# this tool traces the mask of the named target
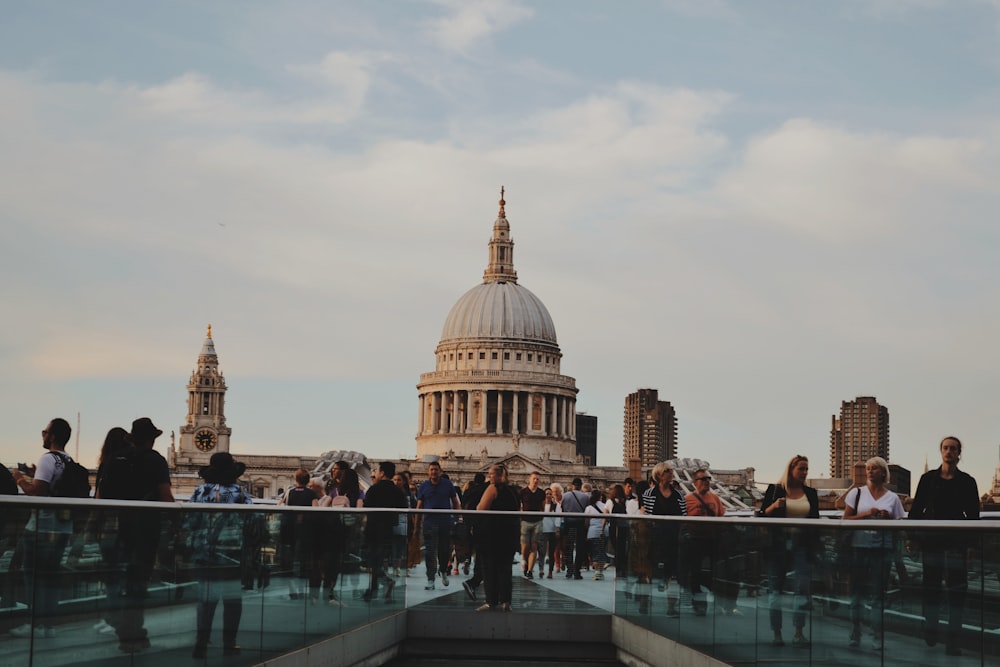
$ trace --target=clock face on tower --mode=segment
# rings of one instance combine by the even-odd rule
[[[217,441],[217,437],[215,433],[208,429],[203,429],[195,434],[195,443],[198,449],[205,452],[212,450],[216,445]]]

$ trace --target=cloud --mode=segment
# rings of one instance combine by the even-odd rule
[[[443,48],[460,52],[466,52],[490,37],[534,16],[534,11],[518,2],[506,0],[434,0],[435,4],[445,9],[447,14],[442,17],[424,21],[423,28],[430,38]]]
[[[946,205],[965,195],[988,192],[996,178],[995,146],[990,150],[980,139],[954,138],[935,136],[893,136],[886,133],[852,132],[807,119],[793,119],[779,128],[751,139],[736,166],[721,176],[711,195],[748,223],[773,226],[826,241],[849,243],[862,236],[894,234],[907,225],[932,213],[947,216]]]

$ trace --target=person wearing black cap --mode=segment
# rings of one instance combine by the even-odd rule
[[[119,640],[119,650],[125,653],[134,653],[148,648],[150,644],[144,624],[144,614],[149,581],[155,564],[160,535],[160,514],[144,510],[124,510],[119,513],[119,528],[116,547],[116,562],[125,567],[125,592],[121,606],[111,614],[110,624],[115,627]],[[169,469],[165,458],[153,449],[155,441],[162,433],[147,416],[133,421],[128,438],[133,450],[122,456],[124,463],[122,468],[131,478],[127,480],[115,480],[121,484],[115,490],[123,493],[108,493],[99,487],[98,496],[104,498],[137,499],[175,503],[171,488]]]
[[[242,610],[242,599],[239,545],[235,555],[224,553],[223,536],[242,536],[244,520],[252,517],[241,513],[217,511],[213,512],[193,512],[187,517],[192,543],[192,561],[198,569],[200,577],[196,640],[192,655],[195,659],[206,657],[214,616],[220,596],[223,601],[223,654],[227,656],[239,655],[240,649],[236,641]],[[229,452],[218,452],[212,455],[209,465],[201,468],[199,474],[205,481],[192,494],[190,503],[252,504],[252,499],[237,482],[246,469],[245,464],[235,461]]]

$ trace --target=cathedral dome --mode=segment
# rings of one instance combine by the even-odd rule
[[[453,342],[459,339],[506,339],[557,344],[556,331],[551,317],[542,301],[528,289],[513,282],[486,282],[471,289],[460,298],[449,312],[442,331],[441,343]]]

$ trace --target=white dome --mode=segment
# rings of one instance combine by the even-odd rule
[[[556,331],[551,317],[541,300],[530,291],[514,282],[487,282],[471,289],[459,299],[448,314],[442,332],[441,343],[452,342],[461,339],[509,339],[557,344]]]

